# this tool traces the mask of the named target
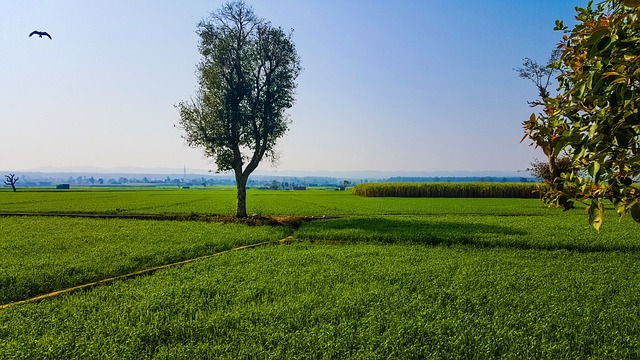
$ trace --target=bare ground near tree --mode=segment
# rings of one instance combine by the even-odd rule
[[[244,218],[228,215],[204,215],[192,213],[193,214],[110,214],[88,213],[57,213],[53,212],[41,213],[15,212],[0,212],[0,217],[27,216],[54,217],[98,218],[113,219],[161,220],[184,221],[218,222],[227,223],[240,223],[252,226],[284,226],[297,228],[304,222],[316,220],[341,218],[338,216],[260,216],[256,215]]]

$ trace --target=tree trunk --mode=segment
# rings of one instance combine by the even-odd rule
[[[554,155],[549,155],[549,172],[551,175],[551,181],[556,181],[556,179],[560,177],[560,169],[558,169],[558,165],[556,163],[556,156]]]
[[[236,174],[237,198],[237,205],[236,216],[242,218],[247,217],[246,204],[246,187],[248,176],[244,176],[243,174]]]
[[[548,163],[549,169],[552,179],[552,181],[555,181],[559,176],[560,178],[560,173],[558,168],[556,164],[556,158],[554,155],[550,155],[549,157],[548,155]]]
[[[17,191],[15,186],[16,185],[12,183],[11,185],[12,187],[13,192],[16,192]]]
[[[560,180],[559,182],[558,180],[561,174],[556,163],[556,158],[555,154],[553,154],[548,157],[549,163],[548,161],[549,169],[550,173],[552,177],[552,182],[558,190],[562,191],[563,189],[563,184]]]

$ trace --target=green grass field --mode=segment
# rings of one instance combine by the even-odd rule
[[[354,196],[349,192],[327,190],[281,191],[248,190],[247,210],[249,214],[288,215],[417,215],[463,213],[470,214],[549,214],[550,210],[534,199],[498,199],[430,198],[369,198]],[[176,190],[101,190],[94,191],[50,191],[0,192],[0,212],[100,213],[111,214],[179,213],[188,214],[193,212],[201,214],[235,214],[235,190],[200,189]]]
[[[292,234],[298,242],[233,252],[112,284],[0,310],[0,359],[72,358],[174,359],[179,358],[403,358],[640,358],[640,241],[638,225],[628,218],[618,222],[611,210],[600,234],[592,230],[582,209],[568,212],[547,208],[535,199],[498,199],[364,198],[334,191],[281,192],[250,191],[248,201],[252,212],[273,215],[339,215],[343,218],[306,222],[298,229],[203,222],[46,217],[0,217],[0,273],[4,302],[26,298],[34,294],[150,266],[223,250],[239,245],[277,239]],[[129,190],[37,193],[0,193],[0,212],[88,212],[229,214],[233,211],[233,191]]]
[[[3,233],[0,243],[1,264],[0,281],[0,304],[21,300],[48,292],[156,266],[188,259],[245,245],[283,238],[287,232],[285,228],[259,227],[251,228],[244,225],[232,224],[174,221],[69,218],[55,217],[0,217],[0,227]]]

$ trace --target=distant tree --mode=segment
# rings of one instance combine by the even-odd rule
[[[549,164],[546,162],[535,159],[535,161],[531,163],[531,167],[527,169],[530,173],[540,181],[547,182],[553,182],[556,177],[551,171]],[[563,156],[556,159],[555,168],[561,173],[571,173],[573,170],[573,164],[571,158],[567,156]]]
[[[532,107],[540,105],[544,105],[544,100],[551,95],[550,94],[548,89],[551,84],[555,74],[558,74],[560,70],[558,69],[556,64],[559,59],[561,52],[557,49],[552,51],[551,55],[546,64],[542,65],[527,57],[523,58],[523,62],[522,67],[514,69],[521,78],[528,80],[534,83],[538,91],[538,99],[527,102]]]
[[[288,129],[288,118],[285,111],[294,104],[295,81],[301,70],[300,63],[292,38],[292,34],[288,33],[255,15],[252,8],[241,1],[234,1],[225,4],[197,26],[200,39],[199,50],[203,58],[198,65],[199,90],[194,99],[176,104],[180,114],[179,126],[186,133],[183,137],[190,146],[204,148],[205,155],[214,159],[219,172],[234,171],[237,190],[237,217],[246,217],[246,186],[249,177],[264,157],[277,162],[276,142]]]
[[[547,158],[546,166],[551,177],[550,182],[559,177],[562,172],[556,164],[561,149],[556,146],[555,127],[562,125],[562,122],[554,122],[554,119],[544,118],[532,118],[522,123],[526,133],[521,142],[528,137],[534,141],[533,145],[540,148]],[[538,99],[526,102],[532,107],[539,106],[544,106],[546,100],[550,95],[549,88],[555,75],[560,73],[558,66],[558,62],[561,52],[556,48],[552,53],[546,64],[542,65],[529,58],[524,58],[522,67],[514,69],[521,78],[529,80],[534,83],[538,91]]]
[[[13,192],[15,192],[17,191],[15,185],[19,179],[19,177],[16,177],[15,174],[8,174],[10,175],[5,175],[6,180],[4,182],[5,185],[13,187],[12,188]]]
[[[104,179],[103,178],[99,178],[98,181],[98,182],[100,185],[104,184]]]

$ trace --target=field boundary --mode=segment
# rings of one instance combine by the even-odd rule
[[[201,260],[218,256],[235,251],[245,250],[271,244],[287,244],[296,240],[293,236],[289,236],[279,240],[272,240],[254,244],[246,245],[227,250],[222,251],[212,254],[205,255],[194,258],[141,270],[84,284],[40,295],[27,299],[0,305],[0,310],[19,305],[36,302],[46,299],[53,298],[57,296],[83,290],[87,290],[94,287],[132,278],[142,276],[149,275],[157,271],[172,267],[184,265]]]
[[[160,214],[98,213],[66,213],[44,212],[0,212],[0,217],[58,217],[81,218],[106,219],[122,219],[145,220],[174,221],[195,221],[208,222],[231,223],[239,223],[251,225],[284,226],[298,228],[302,222],[320,220],[341,218],[343,216],[276,216],[252,216],[244,218],[239,218],[232,215],[199,214],[195,213],[185,214]]]
[[[43,212],[0,212],[0,217],[17,217],[21,216],[30,217],[34,216],[53,217],[53,216],[66,217],[101,218],[112,218],[135,219],[164,220],[172,220],[186,218],[188,215],[178,216],[180,215],[162,214],[113,214],[103,213],[105,214],[97,213],[65,213]]]

